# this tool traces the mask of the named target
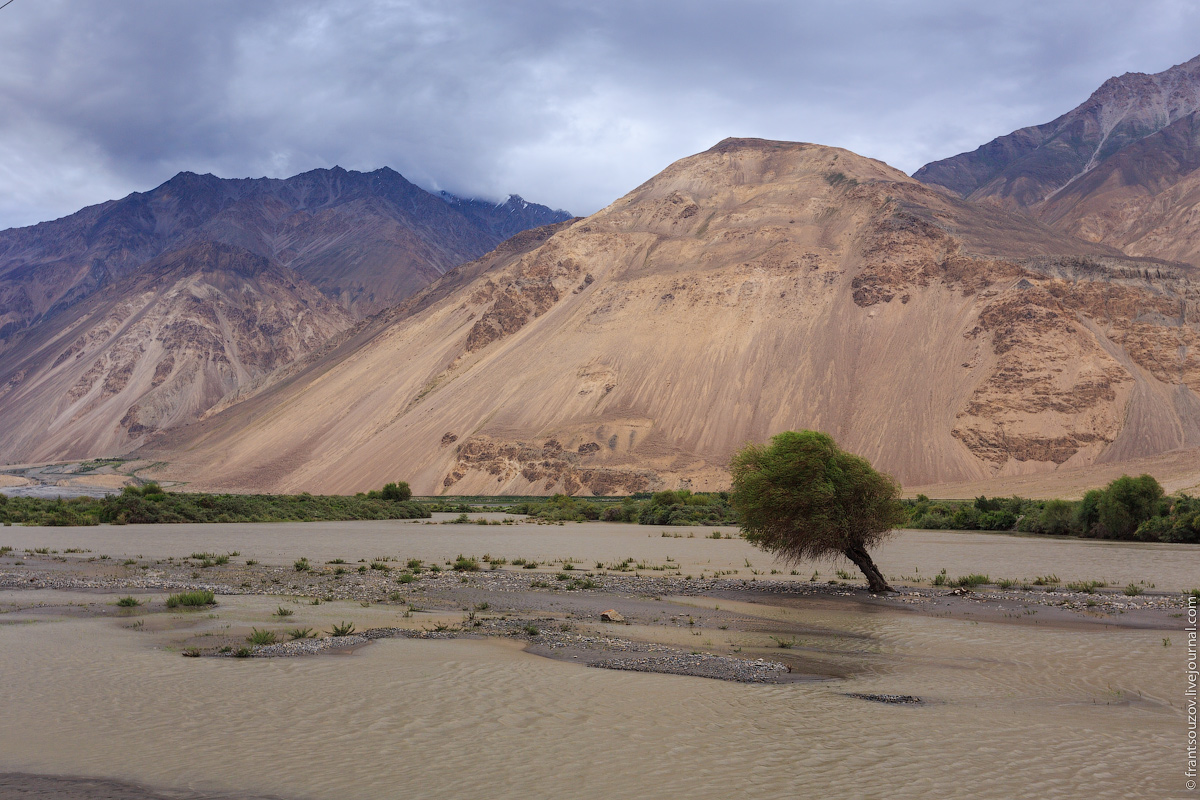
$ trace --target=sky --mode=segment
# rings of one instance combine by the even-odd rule
[[[1079,104],[1108,77],[1129,71],[1155,73],[1200,54],[1200,4],[1189,0],[1012,0],[986,4],[961,0],[841,0],[828,2],[625,0],[253,0],[15,0],[0,11],[0,228],[28,225],[158,185],[183,169],[226,177],[281,177],[332,165],[367,171],[388,165],[427,189],[498,200],[511,193],[580,215],[597,211],[675,161],[733,135],[838,145],[912,172],[924,163],[963,152],[1020,127],[1047,122]]]

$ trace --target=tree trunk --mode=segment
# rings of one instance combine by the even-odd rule
[[[857,566],[867,579],[871,591],[877,593],[893,591],[877,567],[864,547],[860,545],[853,545],[846,548],[842,553]]]

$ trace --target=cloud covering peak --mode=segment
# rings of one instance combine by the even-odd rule
[[[160,183],[182,169],[231,177],[283,176],[334,165],[368,171],[387,165],[426,188],[500,201],[511,193],[576,213],[591,213],[680,157],[705,149],[726,136],[755,136],[836,144],[911,171],[927,161],[955,154],[1021,126],[1047,121],[1077,104],[1109,76],[1130,70],[1154,73],[1195,55],[1200,6],[1174,1],[1045,4],[1024,0],[984,7],[941,0],[902,4],[873,0],[824,5],[755,0],[736,6],[704,2],[583,2],[374,0],[368,3],[277,0],[164,3],[153,0],[15,0],[0,16],[0,227],[27,225]]]

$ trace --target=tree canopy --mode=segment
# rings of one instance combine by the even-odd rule
[[[749,541],[779,557],[792,562],[835,555],[845,556],[863,571],[873,592],[891,590],[867,552],[908,519],[899,498],[901,488],[893,478],[875,470],[867,460],[841,450],[830,436],[816,431],[787,431],[774,436],[769,445],[748,444],[730,461],[733,484],[730,501],[741,516],[743,531]]]

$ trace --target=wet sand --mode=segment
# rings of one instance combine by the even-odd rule
[[[284,527],[289,540],[205,545],[180,537],[195,525],[140,532],[112,555],[149,555],[169,543],[174,557],[204,549],[278,554],[265,564],[206,568],[101,563],[96,553],[0,559],[0,701],[0,797],[56,796],[53,791],[138,800],[154,797],[776,797],[1177,797],[1184,651],[1179,596],[1103,594],[1110,607],[1085,605],[1093,596],[1038,589],[957,594],[928,586],[878,598],[858,588],[769,575],[770,561],[738,540],[626,537],[606,545],[600,526],[412,526],[403,536],[363,524],[365,543],[351,524],[329,552],[368,558],[400,550],[453,559],[469,535],[503,537],[493,554],[554,552],[565,535],[581,554],[622,553],[643,542],[710,567],[748,557],[762,573],[690,581],[650,569],[636,574],[593,572],[597,588],[567,590],[556,565],[465,574],[425,572],[415,583],[397,584],[397,570],[313,576],[295,593],[290,560],[304,553],[323,571],[304,526]],[[180,658],[182,650],[243,642],[251,629],[328,628],[350,619],[361,629],[395,627],[436,638],[381,638],[334,655],[293,658]],[[620,644],[786,663],[802,681],[760,685],[687,676],[590,669],[591,658],[629,657]],[[215,608],[183,613],[162,607],[168,588],[138,585],[155,581],[189,582],[193,572],[228,589]],[[1153,567],[1159,553],[1051,542],[1112,575]],[[965,571],[990,571],[976,539],[921,540]],[[1038,560],[1044,541],[992,536],[1006,559]],[[852,695],[915,695],[920,704],[888,706]],[[130,528],[52,531],[77,546],[80,535],[119,533]],[[342,583],[346,597],[310,606],[310,589],[333,592]],[[0,543],[17,545],[16,537],[50,530],[6,528]],[[129,611],[113,605],[126,592],[149,602]],[[600,622],[604,609],[617,608],[627,625]],[[611,640],[605,647],[581,646],[583,638]],[[88,776],[47,785],[48,776]],[[377,551],[380,536],[390,536],[393,548]]]

